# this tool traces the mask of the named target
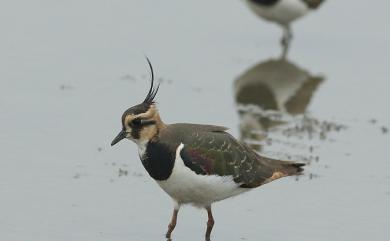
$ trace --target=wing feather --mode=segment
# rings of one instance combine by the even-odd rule
[[[259,155],[247,145],[237,140],[227,132],[221,130],[215,131],[198,129],[187,135],[183,138],[184,142],[184,147],[181,151],[180,155],[183,160],[185,165],[198,174],[205,175],[232,176],[234,181],[244,187],[250,188],[259,186],[281,177],[291,175],[299,174],[299,172],[286,171],[290,168],[292,163],[263,157]]]

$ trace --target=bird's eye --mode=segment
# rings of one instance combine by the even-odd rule
[[[142,125],[141,119],[137,118],[135,119],[134,119],[130,122],[130,126],[132,126],[137,127]]]

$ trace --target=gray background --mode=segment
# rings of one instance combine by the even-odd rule
[[[120,118],[123,110],[141,101],[147,91],[149,74],[143,53],[149,56],[162,83],[157,99],[162,117],[166,123],[181,122],[207,123],[228,126],[232,134],[239,135],[239,121],[234,98],[233,81],[252,65],[279,56],[280,29],[275,25],[262,21],[252,14],[242,1],[233,0],[163,1],[149,0],[81,1],[1,1],[0,12],[0,240],[11,241],[162,240],[173,207],[170,199],[147,175],[138,159],[136,145],[125,141],[113,148],[108,145],[120,129]],[[390,126],[389,95],[389,2],[353,0],[328,1],[318,11],[294,24],[294,39],[289,59],[308,71],[325,76],[326,80],[317,91],[307,110],[317,118],[333,120],[348,126],[346,130],[333,134],[327,141],[313,140],[320,162],[309,166],[308,173],[314,173],[318,178],[303,177],[297,182],[288,178],[272,183],[246,194],[214,205],[216,224],[212,240],[330,240],[335,241],[358,240],[383,241],[389,238],[390,202],[390,187],[389,136],[381,132],[382,126]],[[206,222],[206,212],[191,208],[183,208],[173,240],[201,240]],[[119,176],[119,169],[128,171],[128,175]]]

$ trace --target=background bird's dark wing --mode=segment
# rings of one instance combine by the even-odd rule
[[[270,6],[274,5],[278,2],[280,1],[278,0],[249,0],[252,2],[258,4],[262,6]]]
[[[304,4],[305,2],[307,6],[312,9],[316,9],[326,0],[303,0]]]
[[[256,187],[263,184],[283,176],[299,174],[301,170],[300,164],[296,164],[262,157],[245,144],[240,142],[223,130],[215,130],[211,128],[206,130],[202,129],[195,129],[186,132],[186,136],[182,136],[184,147],[180,153],[185,165],[198,174],[207,175],[232,176],[235,182],[240,184],[243,187]]]

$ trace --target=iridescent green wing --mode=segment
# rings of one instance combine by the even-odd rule
[[[238,141],[229,134],[224,131],[218,130],[193,130],[182,137],[184,141],[184,147],[180,153],[185,165],[198,174],[205,175],[231,176],[235,182],[240,184],[243,187],[255,187],[267,182],[281,166],[281,162],[279,161],[261,157],[246,145]]]

